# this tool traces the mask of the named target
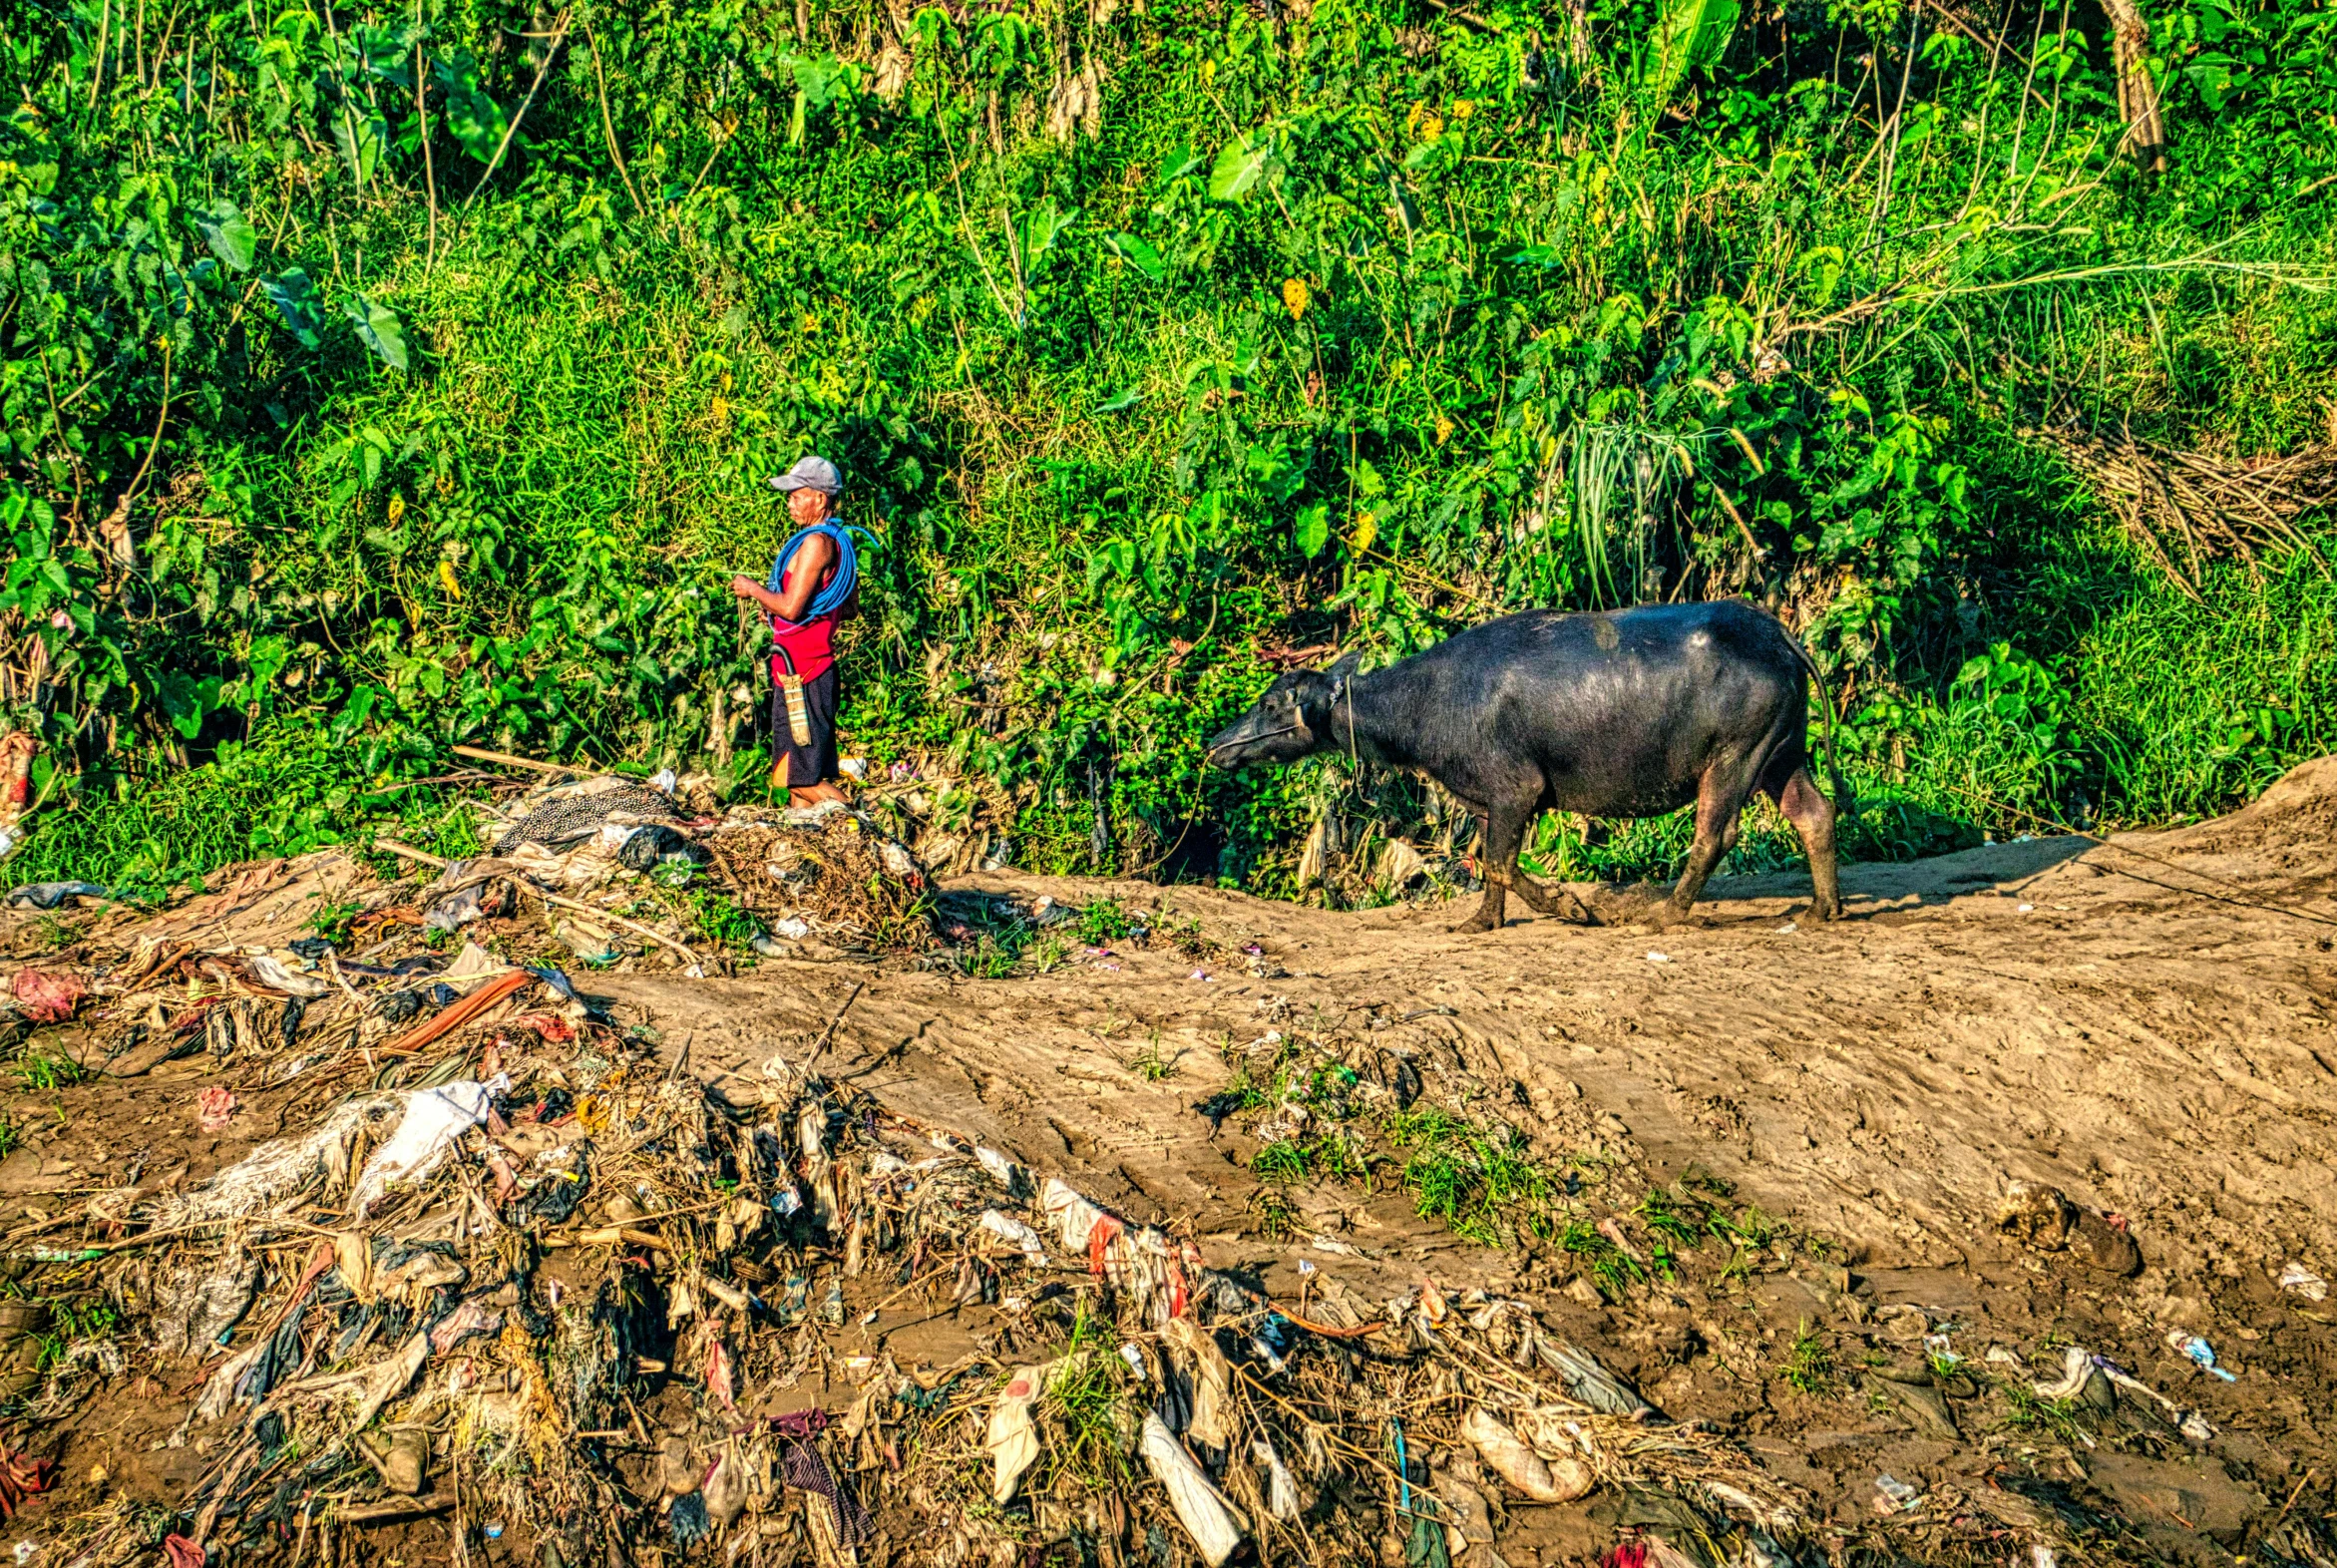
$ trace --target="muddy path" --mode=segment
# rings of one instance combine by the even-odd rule
[[[934,967],[773,962],[738,978],[696,980],[657,971],[583,976],[587,998],[654,1039],[666,1065],[748,1105],[776,1055],[867,1093],[895,1116],[983,1142],[1140,1222],[1167,1227],[1279,1303],[1339,1290],[1374,1302],[1420,1287],[1520,1300],[1632,1380],[1673,1419],[1724,1434],[1809,1499],[1836,1539],[1923,1561],[2009,1560],[2048,1538],[2084,1559],[2326,1561],[2337,1454],[2337,1305],[2277,1282],[2292,1265],[2337,1278],[2337,759],[2307,766],[2235,817],[2165,834],[2008,843],[1914,865],[1849,868],[1843,921],[1814,923],[1798,878],[1719,880],[1691,923],[1661,929],[1630,896],[1582,888],[1602,926],[1523,918],[1488,936],[1455,935],[1459,904],[1331,913],[1188,888],[988,875],[952,889],[1153,911],[1150,942],[1068,950],[1051,973],[981,980]],[[1327,1072],[1382,1088],[1387,1101],[1514,1141],[1546,1221],[1491,1237],[1433,1208],[1399,1141],[1368,1158],[1269,1168],[1273,1149],[1324,1146],[1288,1084]],[[160,1074],[129,1089],[109,1079],[12,1095],[14,1203],[99,1169],[188,1086]],[[173,1410],[100,1393],[54,1437],[62,1473],[92,1487],[167,1483],[184,1463],[159,1448]],[[853,1352],[935,1367],[997,1346],[985,1314],[870,1290],[853,1300]],[[1601,1497],[1509,1512],[1490,1561],[1561,1563],[1598,1557],[1634,1519]],[[2013,1184],[2054,1188],[2140,1255],[2094,1259],[2084,1246],[2030,1246],[1998,1223]],[[2115,1361],[2142,1391],[2038,1399],[2074,1345]],[[1686,1236],[1663,1218],[1684,1194],[1734,1225]],[[2167,1342],[2170,1331],[2204,1337],[2235,1381],[2213,1378]],[[181,1150],[195,1179],[247,1148],[232,1136]],[[1926,1499],[1900,1523],[1883,1499],[1883,1476]],[[890,1560],[924,1561],[906,1527]]]
[[[1208,891],[990,875],[968,886],[1078,902],[1104,894],[1197,928],[1183,952],[1163,936],[1036,978],[1002,980],[787,965],[719,985],[629,976],[606,986],[713,1081],[817,1035],[862,981],[827,1050],[828,1066],[897,1108],[973,1132],[1146,1220],[1187,1228],[1295,1299],[1301,1262],[1393,1289],[1414,1278],[1541,1297],[1635,1372],[1668,1412],[1749,1432],[1785,1471],[1857,1515],[1881,1471],[1921,1485],[1975,1475],[2028,1440],[1946,1439],[1867,1396],[1857,1366],[1908,1350],[1898,1306],[1915,1306],[1967,1356],[2083,1342],[2207,1412],[2220,1434],[2202,1450],[2104,1456],[2071,1447],[2056,1476],[2119,1504],[2156,1548],[2219,1538],[2231,1547],[2337,1457],[2337,1335],[2318,1306],[2275,1284],[2287,1264],[2337,1261],[2337,763],[2298,774],[2239,816],[2175,833],[2007,843],[1914,865],[1852,868],[1844,921],[1816,924],[1793,877],[1723,881],[1685,927],[1634,925],[1630,901],[1584,888],[1608,926],[1519,919],[1488,937],[1452,933],[1461,905],[1326,913]],[[1741,1289],[1711,1285],[1708,1259],[1609,1305],[1582,1289],[1563,1249],[1471,1246],[1418,1216],[1404,1191],[1323,1179],[1283,1187],[1284,1236],[1261,1224],[1255,1138],[1202,1113],[1275,1033],[1310,1033],[1413,1070],[1553,1160],[1608,1170],[1592,1201],[1709,1176],[1810,1240],[1798,1263]],[[2014,1181],[2047,1184],[2125,1224],[2143,1263],[2130,1279],[2022,1246],[1996,1226],[2003,1195]],[[1838,1392],[1813,1398],[1776,1375],[1795,1335],[1810,1324],[1827,1334]],[[2205,1336],[2240,1381],[2211,1380],[2164,1343],[2171,1329]]]

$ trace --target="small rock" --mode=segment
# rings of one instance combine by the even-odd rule
[[[1953,1439],[1959,1435],[1959,1429],[1951,1408],[1945,1399],[1935,1388],[1891,1381],[1878,1377],[1868,1379],[1868,1388],[1881,1393],[1911,1418],[1918,1430],[1935,1437]]]
[[[2071,1252],[2094,1269],[2123,1278],[2131,1277],[2141,1272],[2142,1261],[2139,1246],[2131,1235],[2102,1216],[2091,1212],[2081,1212],[2067,1242]]]
[[[667,1439],[662,1448],[659,1461],[660,1481],[666,1496],[678,1498],[697,1491],[700,1483],[700,1469],[692,1458],[689,1444],[685,1438],[675,1436]]]
[[[2061,1191],[2050,1186],[2017,1181],[2010,1184],[1997,1214],[1998,1228],[2008,1232],[2028,1246],[2039,1251],[2059,1251],[2068,1245],[2069,1236],[2079,1219],[2078,1211]]]
[[[1562,1294],[1584,1307],[1597,1310],[1606,1304],[1595,1286],[1587,1277],[1580,1274],[1572,1275],[1562,1290]]]

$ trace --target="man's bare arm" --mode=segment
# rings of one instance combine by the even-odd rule
[[[784,593],[773,593],[760,584],[742,575],[733,578],[732,592],[756,603],[766,611],[790,622],[802,621],[836,556],[835,546],[826,536],[815,536],[799,547]]]

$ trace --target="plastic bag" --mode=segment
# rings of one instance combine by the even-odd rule
[[[1550,1463],[1526,1444],[1508,1425],[1482,1407],[1472,1407],[1463,1418],[1460,1431],[1493,1471],[1523,1495],[1539,1503],[1572,1501],[1588,1493],[1595,1484],[1595,1476],[1581,1460],[1563,1456]]]
[[[1146,1414],[1139,1443],[1148,1468],[1168,1493],[1173,1508],[1209,1568],[1221,1568],[1247,1536],[1246,1524],[1236,1507],[1209,1481],[1205,1473],[1156,1413]]]
[[[1267,1439],[1255,1438],[1252,1445],[1253,1460],[1267,1476],[1263,1489],[1269,1514],[1279,1522],[1292,1523],[1298,1520],[1303,1510],[1295,1478]]]
[[[483,1122],[493,1101],[511,1090],[510,1077],[500,1074],[490,1082],[464,1081],[412,1091],[406,1098],[404,1113],[394,1133],[368,1158],[352,1193],[352,1214],[360,1220],[393,1181],[417,1179],[433,1171],[461,1133]]]
[[[1041,1387],[1042,1368],[1025,1368],[1015,1371],[995,1399],[985,1439],[985,1448],[993,1461],[993,1501],[1001,1506],[1011,1500],[1020,1478],[1039,1455],[1039,1444],[1030,1409]]]

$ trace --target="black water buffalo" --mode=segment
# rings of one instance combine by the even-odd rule
[[[1742,601],[1724,600],[1588,613],[1530,611],[1486,622],[1382,670],[1361,675],[1352,653],[1325,670],[1284,675],[1247,714],[1211,740],[1208,758],[1222,767],[1285,762],[1330,749],[1429,776],[1461,801],[1481,822],[1485,900],[1461,930],[1497,929],[1510,887],[1536,912],[1557,913],[1552,896],[1516,867],[1526,829],[1542,811],[1560,809],[1606,818],[1656,816],[1697,803],[1696,842],[1669,906],[1683,917],[1738,836],[1740,812],[1755,789],[1776,801],[1800,833],[1811,867],[1817,916],[1830,920],[1839,913],[1833,806],[1808,774],[1806,675],[1817,679],[1832,769],[1831,701],[1809,656],[1773,617]]]

